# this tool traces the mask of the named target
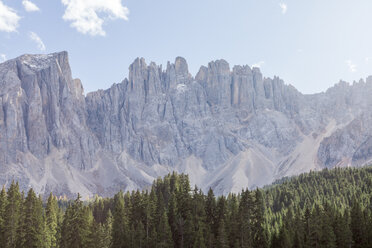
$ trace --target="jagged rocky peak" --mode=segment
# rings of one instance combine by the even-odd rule
[[[41,70],[50,67],[55,61],[60,67],[62,72],[66,71],[61,69],[69,69],[68,53],[65,51],[61,51],[63,52],[59,52],[50,54],[38,54],[36,55],[26,54],[14,59],[30,67],[31,69],[36,70]]]
[[[230,73],[230,67],[228,62],[222,59],[214,61],[213,61],[208,64],[208,69],[213,73],[219,75],[229,75]]]
[[[147,69],[147,65],[145,59],[143,58],[139,58],[139,57],[134,60],[134,61],[129,67],[129,72],[133,74],[134,75],[140,75],[143,71]],[[129,76],[130,78],[132,77],[130,76]]]
[[[186,61],[183,57],[176,57],[174,66],[175,68],[175,72],[178,76],[179,75],[189,76],[188,65]]]
[[[181,57],[177,57],[174,63],[167,62],[167,66],[165,72],[162,68],[162,66],[157,66],[153,61],[147,66],[144,58],[138,58],[130,65],[129,70],[129,76],[128,80],[130,87],[130,89],[137,92],[139,97],[146,99],[151,96],[167,92],[172,88],[176,88],[177,84],[187,84],[192,81],[192,77],[188,70],[188,66],[186,60]]]
[[[0,153],[4,155],[4,160],[10,163],[22,160],[22,156],[15,156],[20,151],[29,154],[38,159],[45,159],[55,149],[66,149],[66,159],[72,165],[78,167],[91,166],[90,154],[94,148],[94,139],[85,128],[85,98],[80,80],[72,79],[67,52],[60,52],[47,55],[23,55],[4,64],[0,65],[1,83],[9,86],[0,89],[0,100],[3,113],[2,117],[4,125],[0,127],[3,142],[0,146]]]
[[[252,74],[252,70],[248,65],[242,66],[238,65],[235,65],[233,68],[233,69],[232,73],[238,75],[250,75]]]
[[[128,78],[106,90],[91,92],[85,97],[81,80],[72,78],[67,52],[47,55],[25,55],[0,64],[0,183],[5,183],[13,178],[21,181],[24,190],[31,184],[39,193],[51,190],[56,193],[73,193],[109,195],[121,189],[131,190],[147,186],[156,178],[174,170],[190,174],[191,180],[207,190],[210,186],[219,194],[232,191],[237,192],[246,187],[262,186],[281,176],[288,176],[314,169],[342,165],[361,165],[372,160],[372,115],[372,77],[349,86],[343,82],[324,93],[304,96],[291,85],[286,85],[279,77],[265,78],[259,69],[246,66],[231,66],[224,60],[211,61],[207,66],[201,66],[194,79],[189,72],[186,60],[178,56],[173,63],[168,62],[165,69],[152,62],[148,64],[143,58],[137,58],[129,67]]]
[[[165,73],[164,71],[165,84],[167,89],[176,88],[178,84],[187,84],[191,82],[193,78],[192,77],[188,70],[188,65],[186,60],[182,57],[176,57],[175,62],[173,63],[167,62],[167,67]]]

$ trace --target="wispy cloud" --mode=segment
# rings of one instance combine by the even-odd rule
[[[346,60],[345,62],[347,65],[350,71],[353,73],[357,71],[357,65],[352,62],[351,60]]]
[[[281,8],[282,14],[286,14],[287,10],[287,4],[285,3],[280,3],[279,6]]]
[[[366,57],[365,59],[365,63],[369,63],[370,59],[370,57]]]
[[[0,63],[1,63],[7,60],[7,58],[5,54],[0,54]]]
[[[40,11],[40,10],[37,5],[32,2],[28,0],[23,0],[22,3],[24,7],[27,12],[31,12]]]
[[[44,51],[46,50],[46,48],[43,42],[39,36],[34,32],[30,32],[29,35],[30,39],[36,43],[39,50]]]
[[[252,69],[254,67],[260,68],[264,65],[265,61],[260,61],[252,65]]]
[[[102,27],[105,22],[109,20],[113,20],[117,19],[128,20],[129,11],[127,7],[123,6],[121,0],[96,0],[92,1],[80,0],[61,0],[66,7],[65,14],[64,12],[63,19],[66,21],[70,21],[72,27],[76,28],[78,32],[94,36],[98,35],[105,36],[106,34]]]
[[[17,29],[20,18],[14,9],[11,8],[7,6],[0,0],[0,31],[9,32],[15,32]]]

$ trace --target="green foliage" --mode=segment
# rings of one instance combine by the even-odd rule
[[[23,225],[22,231],[23,235],[22,235],[20,243],[22,248],[23,247],[36,248],[41,247],[45,244],[44,237],[44,226],[43,213],[42,200],[36,196],[35,192],[31,189],[30,189],[25,200],[23,210],[23,223],[20,224]]]
[[[51,193],[48,198],[45,212],[46,216],[45,231],[45,246],[49,248],[54,248],[58,247],[58,238],[57,234],[58,228],[58,203],[56,197]]]
[[[62,224],[61,237],[60,248],[70,248],[91,247],[91,229],[93,218],[92,212],[90,208],[83,206],[83,203],[80,199],[80,195],[78,195],[75,201],[67,208],[65,216]]]
[[[22,201],[21,194],[19,190],[19,186],[18,183],[12,182],[8,190],[7,195],[7,203],[5,213],[4,222],[4,237],[5,243],[4,241],[5,246],[10,248],[17,247],[18,236],[20,228],[21,218],[21,209]]]
[[[6,244],[5,237],[5,222],[5,218],[7,202],[7,197],[5,187],[3,187],[0,193],[0,248],[5,247],[5,242]]]
[[[120,191],[119,193],[115,195],[114,202],[114,215],[112,229],[112,247],[115,248],[122,248],[127,247],[128,243],[129,245],[128,238],[128,233],[129,231],[127,219],[127,213],[125,212],[124,201],[123,193]]]
[[[50,193],[44,207],[42,201],[31,188],[25,198],[20,191],[18,184],[13,182],[7,191],[4,187],[0,193],[0,247],[85,248],[130,248],[134,247],[147,248],[158,247],[205,248],[209,247],[254,248],[278,247],[299,248],[317,247],[322,248],[343,248],[372,247],[372,167],[356,169],[337,169],[312,172],[282,181],[269,187],[252,191],[247,189],[238,194],[216,197],[211,189],[205,194],[196,187],[190,188],[188,176],[174,173],[156,180],[150,189],[145,191],[119,192],[112,198],[103,198],[96,196],[92,201],[82,202],[79,195],[74,201],[59,200]]]

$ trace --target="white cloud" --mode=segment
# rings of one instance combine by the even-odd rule
[[[63,19],[66,21],[70,21],[72,27],[76,28],[78,32],[94,36],[98,35],[105,36],[105,32],[102,27],[104,23],[108,20],[121,19],[128,20],[129,11],[128,8],[122,5],[121,0],[61,0],[66,7],[65,14],[64,12]]]
[[[40,10],[37,5],[32,2],[28,0],[23,0],[22,3],[26,11],[29,12],[40,11]]]
[[[252,65],[252,68],[255,67],[259,68],[262,67],[265,62],[264,61],[260,61]]]
[[[365,59],[365,63],[369,63],[370,59],[370,57],[366,57]]]
[[[350,71],[353,73],[357,71],[357,65],[352,62],[351,60],[346,60],[348,61],[345,61]]]
[[[283,3],[280,3],[279,6],[281,8],[282,14],[286,14],[287,10],[287,4]]]
[[[20,18],[15,11],[11,8],[7,6],[0,0],[0,31],[11,32],[15,32],[18,26],[18,21],[19,23]]]
[[[1,63],[7,60],[7,58],[5,54],[0,54],[0,63]]]
[[[29,35],[30,39],[36,43],[39,50],[44,51],[46,50],[46,48],[43,42],[39,36],[35,33],[34,32],[30,32]]]

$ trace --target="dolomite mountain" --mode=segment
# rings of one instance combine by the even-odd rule
[[[350,84],[342,82],[322,93],[310,95],[301,94],[292,85],[287,85],[279,78],[264,78],[259,69],[246,66],[235,66],[231,68],[225,60],[217,60],[209,63],[207,67],[202,66],[196,76],[190,75],[186,60],[180,57],[163,68],[153,63],[147,64],[143,58],[136,59],[130,67],[128,78],[106,90],[101,90],[84,95],[83,86],[79,79],[73,79],[66,51],[47,55],[24,55],[0,64],[0,184],[9,185],[11,180],[18,180],[23,191],[31,186],[39,193],[53,192],[58,195],[73,195],[79,192],[86,197],[94,194],[111,195],[120,189],[129,190],[148,187],[156,177],[175,171],[189,174],[191,181],[206,190],[211,187],[219,194],[238,192],[243,188],[252,188],[262,186],[282,177],[309,171],[338,166],[362,166],[372,160],[372,77]]]

